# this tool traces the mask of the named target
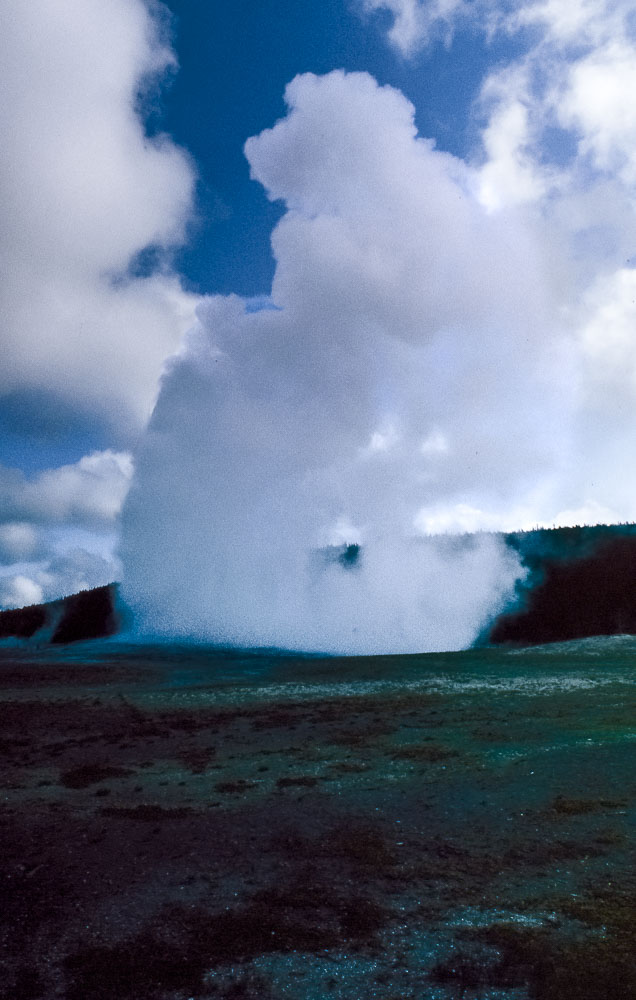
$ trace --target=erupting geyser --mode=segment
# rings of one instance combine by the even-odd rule
[[[212,639],[225,642],[344,652],[397,652],[461,648],[509,598],[521,568],[496,536],[430,537],[441,509],[497,512],[514,507],[536,484],[537,471],[549,470],[562,440],[554,434],[553,410],[563,404],[563,383],[548,362],[556,342],[551,324],[550,280],[542,270],[531,227],[511,213],[488,214],[478,200],[471,168],[416,135],[412,106],[397,90],[378,86],[369,75],[337,73],[299,76],[287,87],[288,116],[245,144],[253,177],[288,208],[271,237],[277,270],[268,300],[213,296],[199,308],[197,325],[167,369],[152,421],[137,459],[137,473],[123,516],[124,597],[134,607],[140,631]]]

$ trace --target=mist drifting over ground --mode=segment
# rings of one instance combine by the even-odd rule
[[[570,375],[554,320],[553,262],[546,258],[534,226],[517,211],[489,213],[477,198],[474,172],[416,135],[411,104],[395,89],[379,86],[369,75],[336,73],[298,76],[287,88],[288,116],[245,144],[252,175],[288,207],[271,238],[277,265],[270,299],[254,302],[234,296],[209,298],[198,308],[198,322],[169,366],[137,466],[137,473],[123,516],[124,597],[134,606],[140,629],[241,643],[365,653],[447,649],[466,646],[510,597],[521,567],[499,540],[426,537],[439,527],[484,527],[535,489],[538,472],[547,477],[564,445],[557,428]]]

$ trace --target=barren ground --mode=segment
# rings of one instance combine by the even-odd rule
[[[636,871],[634,865],[636,798],[636,640],[585,642],[553,653],[487,651],[439,656],[322,660],[149,648],[87,647],[55,652],[0,651],[0,696],[2,765],[0,995],[11,1000],[158,1000],[376,998],[520,998],[584,1000],[636,998]]]

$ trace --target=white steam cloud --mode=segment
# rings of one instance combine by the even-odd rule
[[[199,323],[169,370],[148,434],[124,520],[125,590],[149,628],[213,635],[220,640],[357,652],[453,648],[467,644],[507,597],[519,569],[504,548],[493,538],[447,543],[422,537],[423,508],[469,491],[502,506],[511,502],[531,469],[554,462],[553,415],[565,389],[560,379],[546,380],[546,365],[558,354],[549,324],[550,286],[531,231],[512,216],[492,217],[477,203],[471,171],[415,134],[412,105],[395,89],[379,87],[369,75],[298,76],[287,89],[288,117],[245,145],[253,176],[289,208],[272,236],[277,265],[269,308],[251,313],[237,296],[212,298],[199,308]]]
[[[245,144],[253,178],[287,208],[271,239],[277,266],[270,297],[259,311],[236,296],[210,298],[198,308],[198,322],[169,368],[137,465],[137,474],[124,511],[125,591],[144,630],[212,637],[218,640],[353,652],[432,650],[466,646],[510,596],[520,568],[494,536],[443,537],[438,533],[522,528],[542,524],[636,519],[636,473],[630,460],[636,429],[636,269],[636,156],[634,115],[629,103],[636,57],[632,3],[552,0],[515,6],[492,2],[423,4],[416,0],[366,0],[366,9],[388,8],[395,18],[390,40],[407,56],[437,33],[480,19],[488,32],[532,29],[528,51],[486,77],[476,111],[482,116],[481,143],[470,163],[441,152],[415,132],[413,107],[399,92],[362,73],[299,76],[287,87],[288,116]]]

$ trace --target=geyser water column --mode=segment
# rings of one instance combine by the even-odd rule
[[[165,372],[158,403],[136,459],[136,475],[123,515],[124,596],[135,612],[139,631],[244,644],[362,653],[450,649],[466,646],[509,597],[520,570],[516,560],[495,535],[433,539],[417,533],[423,507],[463,501],[490,507],[511,502],[551,457],[550,397],[541,381],[541,331],[548,328],[542,278],[530,237],[514,220],[489,217],[473,197],[469,168],[416,136],[412,106],[397,90],[378,86],[369,75],[337,73],[299,76],[287,88],[288,117],[245,144],[253,176],[288,209],[272,235],[276,271],[270,298],[258,308],[236,296],[207,298],[198,309],[198,322]]]

